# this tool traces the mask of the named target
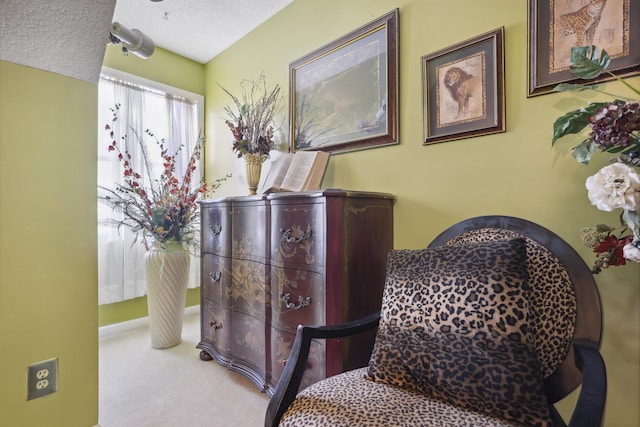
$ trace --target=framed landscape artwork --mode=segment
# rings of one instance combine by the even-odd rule
[[[358,150],[398,143],[398,9],[295,61],[290,64],[290,131],[291,151],[306,150],[319,150],[336,153]]]
[[[584,82],[569,71],[571,48],[579,46],[595,46],[606,51],[612,60],[608,70],[621,77],[631,76],[640,72],[640,25],[638,25],[640,14],[640,0],[529,0],[528,26],[529,48],[529,74],[528,97],[551,92],[557,84]],[[613,77],[604,74],[589,82],[610,81]]]
[[[505,132],[504,81],[504,29],[500,28],[447,48],[422,57],[423,89],[423,111],[425,138],[424,145],[501,132]]]

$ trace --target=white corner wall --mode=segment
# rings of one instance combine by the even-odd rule
[[[5,61],[43,70],[94,83],[98,81],[111,26],[116,0],[1,0],[0,5],[0,59]]]

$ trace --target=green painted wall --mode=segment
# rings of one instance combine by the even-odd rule
[[[157,47],[154,53],[149,59],[142,59],[132,54],[123,56],[119,46],[108,45],[102,65],[198,94],[204,95],[205,91],[204,65]],[[147,300],[145,296],[122,302],[102,305],[99,306],[99,325],[101,326],[147,316]],[[199,289],[187,289],[186,307],[199,304]]]
[[[26,427],[45,425],[53,427],[86,427],[96,425],[98,418],[98,382],[96,208],[96,165],[97,85],[35,69],[0,61],[0,231],[0,379],[0,425]],[[47,397],[26,401],[27,365],[55,357],[59,358],[59,391]]]
[[[161,83],[202,95],[205,94],[204,65],[158,47],[156,47],[153,55],[147,59],[143,59],[133,54],[123,56],[120,46],[108,45],[105,54],[103,65]]]
[[[584,180],[606,163],[606,158],[599,158],[587,167],[577,164],[570,155],[571,140],[551,149],[552,124],[556,117],[586,102],[587,95],[553,94],[527,99],[527,3],[510,0],[450,0],[446,2],[431,0],[295,0],[292,4],[206,65],[207,133],[209,139],[207,169],[210,180],[231,171],[234,176],[220,191],[221,195],[247,195],[242,162],[231,153],[231,135],[224,123],[224,105],[229,101],[216,84],[237,92],[241,78],[253,79],[264,71],[268,81],[288,88],[288,63],[396,8],[400,8],[400,145],[337,155],[330,160],[323,187],[391,192],[399,198],[395,208],[395,247],[400,248],[422,248],[444,228],[467,217],[489,214],[503,214],[523,217],[548,227],[572,244],[586,260],[591,261],[591,252],[580,243],[579,227],[605,222],[614,223],[618,215],[600,212],[589,205],[584,188]],[[501,26],[505,27],[507,133],[474,138],[426,146],[422,145],[421,57]],[[598,276],[604,312],[604,332],[602,350],[608,369],[609,389],[605,425],[613,427],[635,427],[640,425],[640,300],[640,264],[633,264],[623,268],[611,269]],[[576,396],[572,396],[559,406],[566,416]],[[629,81],[640,87],[640,77]],[[609,84],[607,90],[617,90],[616,84]]]
[[[578,228],[584,225],[615,221],[615,216],[602,213],[590,206],[583,188],[584,180],[606,162],[602,158],[587,167],[579,165],[569,156],[569,140],[551,150],[551,123],[559,115],[585,101],[568,94],[553,94],[527,99],[527,4],[510,0],[450,0],[445,3],[430,0],[297,0],[204,67],[160,49],[146,62],[133,55],[123,58],[116,47],[108,47],[104,65],[207,95],[207,175],[212,179],[233,171],[234,177],[221,188],[220,195],[246,195],[243,166],[230,151],[230,136],[222,120],[226,100],[215,83],[237,90],[240,78],[252,78],[264,71],[270,81],[288,87],[288,63],[399,6],[400,10],[400,145],[338,155],[331,160],[323,186],[389,192],[396,194],[395,247],[422,248],[445,227],[468,216],[497,213],[520,216],[541,223],[565,238],[589,261],[591,253],[579,243]],[[96,242],[95,231],[97,86],[62,76],[0,61],[0,272],[0,420],[5,425],[30,427],[44,422],[53,427],[87,427],[97,423],[98,327]],[[506,29],[506,59],[507,133],[422,147],[420,56],[502,26]],[[640,423],[640,264],[606,271],[597,277],[601,291],[605,325],[602,350],[608,368],[609,388],[605,426],[634,427]],[[60,391],[48,397],[26,402],[26,365],[56,356],[60,359]],[[140,302],[134,302],[136,313],[99,312],[114,321],[143,316]],[[566,415],[571,397],[561,408]],[[452,13],[457,30],[452,31]],[[640,86],[640,77],[630,81]]]

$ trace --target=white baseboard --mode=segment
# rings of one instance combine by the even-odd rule
[[[185,310],[184,315],[187,316],[195,315],[199,315],[200,311],[200,305],[193,305],[195,306],[190,306],[185,308]]]
[[[105,338],[115,334],[119,334],[125,332],[138,328],[147,326],[149,322],[149,317],[144,317],[105,326],[99,327],[99,338]],[[184,316],[188,316],[199,315],[201,306],[197,305],[185,307]],[[93,427],[100,427],[99,425]]]

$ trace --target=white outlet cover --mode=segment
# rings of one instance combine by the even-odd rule
[[[57,375],[58,359],[56,358],[51,359],[35,363],[28,367],[27,378],[27,400],[30,400],[42,397],[57,391],[58,386]]]

